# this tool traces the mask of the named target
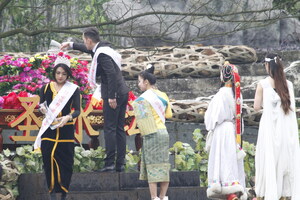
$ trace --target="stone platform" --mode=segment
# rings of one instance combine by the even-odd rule
[[[92,172],[88,173],[74,173],[72,179],[68,200],[151,200],[147,182],[138,180],[139,173],[105,173]],[[206,195],[206,188],[201,188],[200,186],[199,172],[193,171],[189,172],[171,172],[170,183],[169,189],[167,194],[170,200],[207,200]],[[48,200],[49,198],[44,174],[22,174],[19,179],[19,194],[18,200]]]

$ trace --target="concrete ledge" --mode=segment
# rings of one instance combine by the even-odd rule
[[[89,173],[73,173],[72,180],[70,187],[69,199],[84,200],[139,200],[150,199],[150,194],[147,181],[142,181],[138,180],[139,173],[104,173],[93,172]],[[193,200],[206,199],[206,195],[205,188],[200,188],[199,172],[195,171],[188,172],[171,172],[171,179],[168,195],[173,200],[182,200],[186,199]],[[49,198],[48,189],[47,189],[45,177],[43,173],[37,174],[22,174],[19,178],[19,195],[18,200],[26,200],[30,199],[35,200],[44,200]]]
[[[200,173],[197,171],[190,171],[186,172],[171,172],[170,175],[170,187],[189,187],[200,186],[200,177],[199,179]],[[139,180],[139,173],[120,173],[120,190],[137,188],[148,187],[148,182]]]
[[[119,173],[106,173],[94,172],[91,172],[87,173],[74,173],[72,177],[70,188],[70,191],[115,191],[119,190]]]
[[[92,191],[71,191],[68,195],[68,200],[147,200],[151,199],[149,189],[147,188],[138,188],[133,190],[126,190],[110,192]],[[209,200],[206,196],[206,188],[194,187],[169,187],[167,194],[170,200]],[[23,196],[18,198],[18,200],[49,200],[49,194],[36,194],[33,196]]]

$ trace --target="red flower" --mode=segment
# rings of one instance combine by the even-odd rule
[[[22,107],[17,95],[15,92],[12,92],[6,96],[3,97],[4,99],[3,109],[22,109]]]
[[[28,97],[28,93],[25,91],[21,91],[20,93],[19,91],[18,97]]]
[[[137,98],[131,90],[128,94],[128,101],[133,101]]]
[[[59,56],[63,56],[65,54],[63,52],[59,52],[58,55]]]
[[[65,55],[66,58],[70,59],[72,58],[68,55]]]
[[[38,68],[38,69],[41,73],[45,73],[46,71],[42,68]]]

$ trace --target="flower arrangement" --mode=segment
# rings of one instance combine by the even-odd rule
[[[90,96],[89,96],[91,88],[88,83],[87,73],[88,71],[87,65],[89,61],[83,61],[76,58],[72,58],[68,55],[61,52],[60,53],[51,55],[43,55],[37,54],[30,58],[15,58],[6,54],[0,61],[0,108],[5,108],[9,109],[13,108],[18,109],[20,108],[20,104],[17,99],[18,96],[29,97],[35,94],[38,94],[40,88],[44,85],[48,83],[53,80],[52,73],[52,69],[54,66],[54,62],[58,56],[62,56],[67,57],[70,61],[71,65],[71,69],[74,80],[71,79],[72,82],[79,86],[82,96],[84,104],[89,100]]]

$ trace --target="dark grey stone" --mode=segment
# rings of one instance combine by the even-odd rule
[[[92,172],[88,172],[90,173],[74,173],[72,177],[70,188],[70,191],[114,191],[119,190],[119,177],[118,173],[113,173],[107,172],[109,173]]]
[[[189,171],[185,172],[171,172],[170,175],[170,187],[179,187],[184,186],[182,187],[200,186],[200,177],[199,179],[200,173],[197,171]],[[139,180],[139,173],[120,173],[120,189],[130,189],[135,188],[148,187],[148,182]]]
[[[206,195],[206,188],[200,187],[195,187],[169,187],[167,192],[167,196],[168,196],[170,200],[208,200],[207,196]],[[137,189],[139,200],[149,200],[151,196],[150,195],[149,189]],[[158,195],[159,193],[159,188],[158,190]]]
[[[137,200],[150,199],[150,195],[147,181],[138,181],[138,173],[98,173],[92,172],[90,173],[74,173],[72,179],[70,190],[68,196],[68,200]],[[170,182],[170,186],[167,193],[171,200],[178,200],[189,199],[191,200],[206,199],[205,188],[199,188],[199,172],[193,171],[191,172],[171,172]],[[18,200],[42,200],[49,199],[48,191],[45,182],[45,178],[44,174],[22,174],[19,179],[19,195]]]
[[[139,200],[137,194],[137,192],[133,190],[130,190],[126,191],[122,191],[104,192],[97,191],[83,192],[70,192],[68,195],[68,200]]]

